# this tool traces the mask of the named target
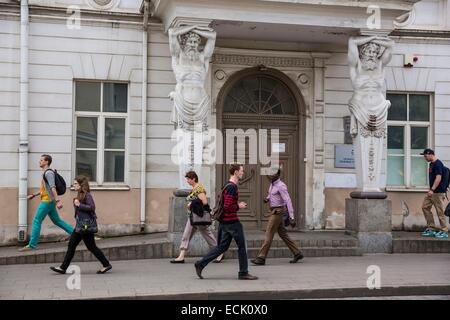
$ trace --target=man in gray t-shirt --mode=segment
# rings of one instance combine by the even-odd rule
[[[49,168],[53,158],[49,155],[43,154],[40,159],[39,165],[43,172],[40,189],[39,193],[28,195],[28,201],[39,195],[41,201],[33,220],[32,227],[31,238],[29,244],[18,251],[26,251],[36,249],[38,244],[42,222],[45,218],[48,215],[53,223],[64,230],[70,235],[73,231],[73,227],[62,220],[59,216],[57,209],[62,209],[63,205],[57,194],[55,182],[55,172]]]

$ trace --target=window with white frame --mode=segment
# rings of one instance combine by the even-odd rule
[[[387,93],[387,99],[391,101],[391,106],[389,110],[388,119],[387,156],[387,186],[392,187],[419,188],[426,187],[428,183],[427,163],[420,154],[424,149],[430,147],[431,139],[431,96],[427,94],[405,93]]]
[[[126,127],[128,107],[128,85],[124,83],[81,81],[75,81],[75,88],[75,158],[75,175],[85,175],[93,182],[99,185],[111,183],[125,183],[125,163]]]

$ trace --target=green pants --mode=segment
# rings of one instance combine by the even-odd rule
[[[38,208],[35,216],[32,223],[32,229],[31,238],[29,244],[30,248],[37,248],[42,222],[45,218],[48,215],[53,223],[67,232],[69,235],[72,234],[74,228],[70,225],[63,221],[59,216],[56,206],[55,202],[41,202]]]

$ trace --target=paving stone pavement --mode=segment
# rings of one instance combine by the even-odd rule
[[[392,254],[388,255],[370,255],[351,257],[327,257],[307,258],[298,264],[290,264],[288,259],[268,259],[265,266],[254,266],[249,263],[249,271],[261,279],[254,281],[242,281],[237,279],[238,261],[229,259],[219,264],[211,263],[203,272],[205,279],[201,280],[196,277],[193,264],[196,258],[187,258],[185,264],[171,265],[168,259],[159,259],[120,261],[113,262],[113,272],[98,276],[96,272],[101,266],[95,262],[81,262],[75,264],[81,268],[81,289],[69,290],[66,285],[71,275],[60,275],[50,271],[49,267],[56,264],[44,264],[0,266],[0,299],[81,299],[102,298],[163,299],[233,299],[282,299],[366,296],[386,295],[391,296],[413,295],[417,296],[450,295],[450,254]],[[367,268],[372,265],[380,266],[381,273],[381,290],[369,290],[366,286],[368,277]],[[384,291],[390,288],[398,291]]]

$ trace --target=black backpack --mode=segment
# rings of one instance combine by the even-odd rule
[[[448,203],[445,209],[444,213],[448,218],[449,216],[449,222],[450,220],[450,203]]]
[[[450,185],[450,169],[448,167],[444,166],[443,174],[442,179],[443,186],[444,188],[444,192],[447,193],[449,189]]]
[[[442,178],[443,184],[447,199],[448,201],[447,193],[450,187],[450,170],[448,167],[444,166],[444,170]],[[448,217],[450,222],[450,203],[448,203],[445,209],[444,214]]]
[[[48,184],[48,182],[45,176],[45,173],[49,170],[53,172],[54,172],[55,178],[55,186],[57,193],[57,195],[61,195],[65,194],[66,190],[66,183],[64,179],[57,171],[57,170],[48,169],[44,172],[43,177],[44,181]]]

